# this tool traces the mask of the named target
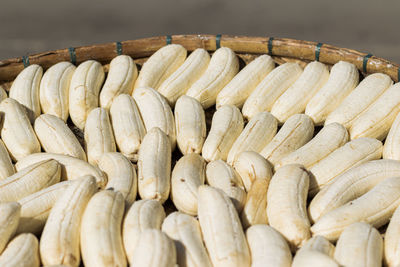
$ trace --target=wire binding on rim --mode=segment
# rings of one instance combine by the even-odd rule
[[[22,60],[24,67],[25,68],[29,66],[30,64],[29,60],[29,56],[22,56]]]
[[[221,46],[221,34],[217,34],[216,37],[216,49],[219,49]]]
[[[118,41],[116,43],[116,51],[117,55],[122,55],[122,43]]]
[[[319,61],[320,54],[320,50],[323,44],[324,43],[319,43],[316,45],[315,52],[315,60],[318,61]]]
[[[364,55],[363,62],[363,72],[366,73],[367,71],[367,65],[369,58],[373,55],[369,53],[365,56]]]
[[[170,35],[166,35],[166,44],[168,45],[172,43],[172,36]]]
[[[70,60],[72,64],[76,65],[76,57],[75,48],[71,47],[68,48],[70,56]]]
[[[273,43],[272,43],[274,39],[274,37],[270,37],[268,40],[268,54],[271,55],[272,55],[272,53]]]

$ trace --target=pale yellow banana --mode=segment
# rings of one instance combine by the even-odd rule
[[[293,261],[292,267],[310,267],[308,266],[317,267],[338,267],[342,266],[340,265],[331,257],[319,251],[315,250],[306,250],[299,253],[297,253],[294,258]]]
[[[212,263],[214,267],[225,267],[236,266],[249,267],[251,263],[251,257],[248,245],[236,209],[228,195],[218,188],[203,185],[199,187],[198,194],[198,213],[199,221],[204,240]]]
[[[16,202],[8,202],[4,203],[0,203],[0,215],[1,213],[0,222],[0,253],[2,253],[9,241],[14,235],[18,226],[20,218],[21,210],[21,205]]]
[[[40,267],[39,247],[39,243],[36,237],[32,234],[28,233],[24,233],[17,236],[9,243],[4,251],[0,256],[0,266],[11,267]]]
[[[69,111],[72,122],[79,128],[83,130],[85,126],[86,119],[91,110],[99,106],[99,94],[101,86],[103,83],[105,75],[102,65],[98,62],[94,60],[89,60],[80,64],[76,69],[71,79],[69,91]]]
[[[304,145],[293,152],[287,155],[280,160],[274,165],[275,169],[288,164],[292,164],[296,163],[301,164],[308,169],[322,160],[335,150],[343,145],[348,141],[349,137],[348,133],[345,127],[338,123],[333,123],[323,127],[314,138]]]
[[[261,112],[255,116],[249,121],[244,129],[241,133],[237,138],[229,151],[227,158],[227,162],[232,165],[240,153],[246,151],[253,151],[259,153],[263,150],[263,148],[269,144],[274,137],[277,131],[277,119],[268,112]]]
[[[118,95],[123,94],[131,94],[133,89],[134,84],[138,75],[138,71],[136,65],[131,57],[127,55],[119,55],[110,61],[110,66],[107,78],[100,92],[99,98],[100,106],[104,108],[109,109],[113,101]]]
[[[182,267],[195,267],[199,266],[210,267],[212,266],[207,252],[204,246],[199,223],[195,218],[186,214],[178,212],[174,212],[166,217],[162,225],[162,231],[168,235],[173,240],[175,244],[177,255],[177,264]]]
[[[1,85],[0,87],[0,102],[7,98],[8,96],[6,91]]]
[[[71,130],[65,123],[63,120],[56,116],[49,114],[42,114],[35,120],[34,127],[35,132],[43,148],[46,152],[67,155],[86,161],[86,155],[84,150],[79,142],[77,138]]]
[[[80,234],[81,250],[83,262],[86,267],[103,267],[114,266],[123,267],[127,266],[127,262],[122,241],[122,222],[125,208],[123,194],[110,190],[102,190],[94,195],[90,200],[84,212],[81,224]]]
[[[199,186],[204,184],[205,180],[205,175],[206,163],[204,159],[199,155],[194,153],[190,153],[180,158],[175,165],[172,172],[171,181],[171,199],[178,210],[193,216],[197,215],[197,191]]]
[[[257,86],[274,68],[275,64],[272,58],[268,55],[263,55],[258,57],[245,66],[219,93],[216,100],[216,104],[217,108],[223,105],[234,105],[241,108],[246,100],[249,96],[254,90]]]
[[[206,136],[206,130],[205,113],[200,103],[195,99],[189,96],[183,95],[176,101],[175,110],[175,120],[177,140],[177,144],[179,149],[181,153],[185,155],[189,153],[200,153],[202,149]]]
[[[84,176],[70,183],[68,187],[55,203],[51,210],[40,238],[40,253],[42,264],[47,265],[64,264],[70,266],[79,266],[80,262],[80,230],[82,217],[86,207],[90,199],[97,190],[96,182],[94,176]],[[94,217],[98,216],[97,213]]]
[[[66,122],[69,116],[69,89],[72,76],[76,68],[74,65],[69,62],[60,62],[50,67],[44,74],[42,79],[40,83],[40,104],[42,112],[46,114],[50,114],[58,117]]]
[[[7,98],[0,103],[0,112],[3,113],[3,123],[1,131],[1,137],[9,152],[12,159],[17,161],[30,154],[40,152],[40,144],[28,118],[25,108],[15,100],[11,98]]]
[[[206,50],[201,48],[198,48],[192,52],[182,65],[163,82],[157,90],[162,95],[166,98],[171,106],[174,106],[178,98],[186,93],[189,88],[200,78],[207,68],[210,61],[210,56]]]
[[[43,74],[43,69],[40,65],[33,64],[21,71],[18,75],[13,82],[9,92],[9,97],[17,101],[26,108],[27,115],[31,123],[33,123],[36,117],[40,115],[41,111],[39,97],[40,82]]]
[[[310,117],[304,114],[295,114],[288,119],[283,125],[273,139],[261,150],[260,154],[267,159],[270,163],[274,165],[280,161],[284,157],[302,146],[312,139],[314,131],[314,126],[313,122]]]
[[[226,160],[228,156],[229,151],[236,140],[242,131],[244,126],[244,123],[242,115],[237,107],[231,105],[227,105],[219,108],[214,114],[212,119],[211,128],[205,141],[202,150],[202,156],[208,161],[217,160],[219,159]]]
[[[329,77],[329,73],[328,69],[325,64],[315,61],[308,64],[299,78],[279,97],[273,105],[271,109],[271,113],[275,116],[280,123],[284,123],[288,118],[295,114],[304,113],[306,106],[308,102],[318,91],[327,81]]]
[[[250,249],[252,261],[252,267],[274,266],[275,267],[290,267],[292,262],[292,256],[287,242],[283,236],[277,231],[273,228],[267,225],[260,224],[254,225],[247,229],[246,234],[248,244]]]
[[[311,250],[318,251],[331,257],[335,256],[334,255],[335,250],[335,246],[331,243],[325,237],[316,235],[309,239],[297,252],[297,253],[301,253],[303,251],[307,250]]]
[[[297,247],[301,246],[304,242],[310,238],[310,224],[307,213],[306,205],[309,182],[309,175],[306,169],[302,165],[296,164],[291,164],[278,169],[272,178],[269,187],[267,195],[267,214],[270,226],[274,227],[277,230],[288,240],[293,251]]]
[[[145,127],[143,122],[138,108],[134,99],[130,95],[122,94],[114,98],[113,102],[110,109],[110,116],[111,120],[116,143],[118,149],[123,155],[132,160],[137,160],[137,155],[142,141],[146,133]]]
[[[400,115],[398,114],[392,125],[386,138],[384,143],[383,154],[383,158],[387,159],[400,160]]]
[[[15,173],[15,169],[13,164],[12,163],[10,156],[6,147],[3,141],[0,138],[0,180],[4,179],[14,174]]]
[[[257,86],[244,103],[242,111],[245,118],[249,120],[259,113],[265,111],[271,111],[273,105],[276,101],[298,78],[302,72],[302,68],[296,63],[285,63],[271,71]]]
[[[134,86],[134,90],[141,87],[150,87],[156,89],[173,73],[183,64],[185,60],[187,55],[187,51],[183,46],[176,44],[171,44],[161,48],[153,54],[148,59],[143,65]]]
[[[237,73],[239,69],[239,61],[236,55],[231,49],[226,47],[223,47],[216,50],[212,56],[207,68],[201,77],[187,90],[186,94],[194,98],[200,102],[204,109],[206,109],[212,106],[216,103],[216,98],[219,93],[233,78]]]
[[[392,267],[400,266],[400,210],[400,205],[395,211],[391,218],[385,233],[384,240],[384,259],[387,266]]]

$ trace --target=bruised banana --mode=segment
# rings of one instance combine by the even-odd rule
[[[0,256],[0,266],[15,267],[40,267],[39,247],[39,243],[37,239],[33,234],[28,233],[24,233],[19,235],[9,242],[6,248]]]
[[[14,235],[18,226],[20,219],[21,209],[21,205],[16,202],[8,202],[4,203],[0,203],[0,215],[1,213],[0,222],[0,253],[2,253],[9,241]]]
[[[0,180],[4,179],[14,174],[15,172],[15,168],[13,164],[8,151],[3,141],[0,138]]]
[[[201,77],[187,90],[186,95],[194,98],[200,102],[204,109],[206,109],[212,106],[216,103],[217,96],[222,89],[230,82],[237,73],[239,69],[239,61],[236,55],[231,49],[226,47],[223,47],[216,50],[213,54],[207,68]]]
[[[385,233],[384,240],[384,259],[387,266],[391,267],[400,266],[400,248],[399,244],[400,236],[400,208],[398,207],[395,211],[389,223]]]
[[[400,160],[400,138],[399,140],[400,132],[400,113],[399,113],[391,126],[391,127],[387,136],[384,143],[383,154],[383,158],[387,159]]]

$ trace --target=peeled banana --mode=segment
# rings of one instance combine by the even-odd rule
[[[15,169],[13,164],[12,163],[10,156],[4,143],[0,138],[0,180],[4,179],[14,174],[15,173]]]
[[[391,267],[400,266],[400,245],[399,247],[400,239],[400,208],[398,207],[391,218],[385,233],[384,240],[384,259],[387,266]]]
[[[335,248],[335,246],[331,243],[325,237],[316,235],[309,239],[297,252],[297,253],[301,253],[303,251],[307,250],[311,250],[318,251],[332,257],[334,256]]]
[[[339,264],[333,259],[335,248],[328,240],[321,236],[315,236],[310,239],[297,251],[293,260],[293,266],[301,267],[314,266],[326,267],[335,266],[339,267]]]
[[[0,256],[0,266],[15,267],[40,267],[39,247],[39,243],[37,239],[33,234],[27,233],[23,233],[14,238],[7,246],[6,248]]]
[[[0,253],[2,253],[9,241],[14,235],[16,232],[20,218],[21,210],[21,205],[16,202],[8,202],[4,203],[0,203],[0,215],[1,213],[0,222]]]
[[[385,140],[383,151],[383,158],[387,159],[400,160],[400,138],[399,140],[400,132],[400,116],[399,113],[391,126],[388,134]]]
[[[268,224],[268,218],[266,209],[267,205],[267,195],[269,183],[269,180],[265,179],[255,179],[250,189],[247,194],[247,198],[243,209],[241,213],[241,221],[244,229],[245,229],[253,225],[260,224]]]

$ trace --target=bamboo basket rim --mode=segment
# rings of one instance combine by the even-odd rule
[[[31,64],[37,64],[46,69],[52,65],[62,61],[69,61],[76,65],[86,60],[94,59],[104,64],[109,63],[113,58],[121,54],[128,55],[135,59],[145,58],[151,55],[159,49],[167,44],[179,44],[183,46],[190,52],[198,48],[203,48],[210,52],[214,51],[220,47],[228,47],[239,54],[250,54],[254,55],[267,54],[274,56],[298,60],[307,62],[316,60],[326,64],[332,65],[342,60],[352,63],[364,74],[368,74],[380,72],[389,75],[395,82],[399,82],[400,68],[399,64],[390,61],[373,55],[368,53],[363,53],[353,49],[341,48],[327,44],[287,38],[259,37],[223,35],[195,34],[190,35],[171,35],[143,38],[139,39],[77,47],[73,47],[40,53],[22,57],[0,60],[0,82],[7,82],[12,81],[23,69]]]

